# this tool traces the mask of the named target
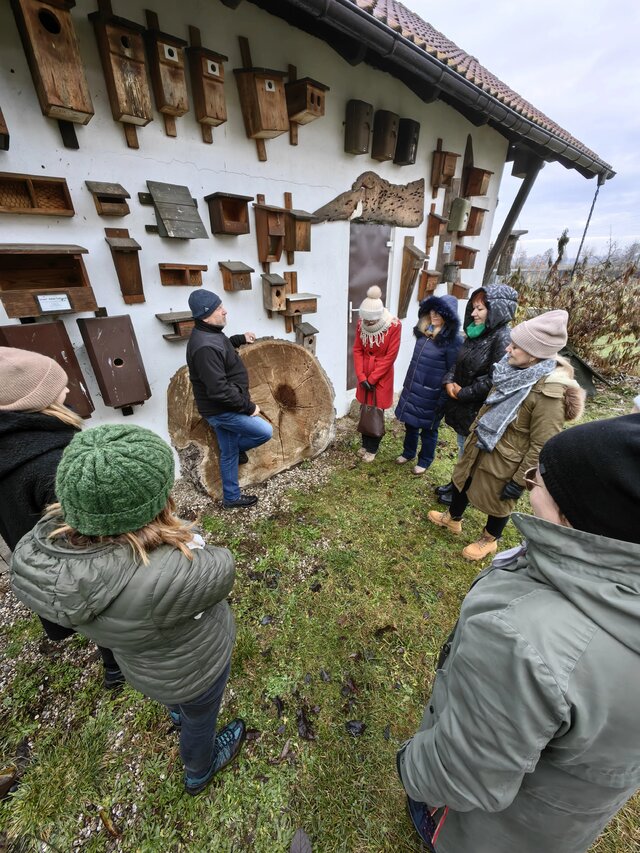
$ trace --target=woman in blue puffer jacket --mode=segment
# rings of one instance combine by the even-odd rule
[[[459,331],[458,303],[454,296],[445,295],[441,297],[431,296],[419,304],[418,323],[414,329],[416,340],[414,352],[404,382],[403,389],[395,413],[398,420],[405,424],[405,438],[402,454],[395,460],[399,464],[404,464],[415,457],[420,442],[420,449],[413,474],[422,475],[432,462],[435,454],[439,424],[442,416],[446,394],[442,385],[443,376],[454,366],[462,341]]]

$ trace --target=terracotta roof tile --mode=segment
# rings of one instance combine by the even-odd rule
[[[517,113],[591,157],[601,162],[599,156],[504,83],[470,55],[416,14],[396,0],[351,0],[356,6],[403,36],[429,55],[434,56],[462,77],[480,88]]]

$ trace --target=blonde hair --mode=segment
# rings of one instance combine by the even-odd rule
[[[64,423],[79,430],[82,428],[82,418],[77,414],[62,404],[54,402],[41,410],[41,413],[57,418]]]
[[[154,519],[138,530],[110,536],[86,536],[69,525],[65,524],[61,504],[57,503],[48,506],[45,518],[52,519],[59,517],[63,523],[49,534],[48,538],[64,537],[72,546],[83,547],[98,544],[111,544],[128,545],[132,550],[134,559],[138,560],[144,565],[149,565],[149,552],[165,544],[178,549],[188,560],[193,560],[193,551],[187,546],[193,539],[193,522],[185,522],[175,515],[175,503],[170,496],[166,505]]]

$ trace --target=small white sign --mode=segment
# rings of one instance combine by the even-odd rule
[[[46,295],[37,295],[36,297],[40,307],[43,312],[55,312],[72,310],[67,294],[48,294]]]
[[[446,254],[450,254],[451,250],[451,245],[452,247],[451,241],[445,241],[443,247],[443,253]]]

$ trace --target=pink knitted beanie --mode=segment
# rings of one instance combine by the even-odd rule
[[[516,325],[511,331],[511,341],[518,347],[535,358],[545,359],[554,357],[567,344],[567,332],[568,312],[562,309],[550,311]]]
[[[52,359],[40,354],[16,348],[0,347],[0,411],[21,411],[34,412],[43,410],[56,401],[68,383],[67,373]]]

